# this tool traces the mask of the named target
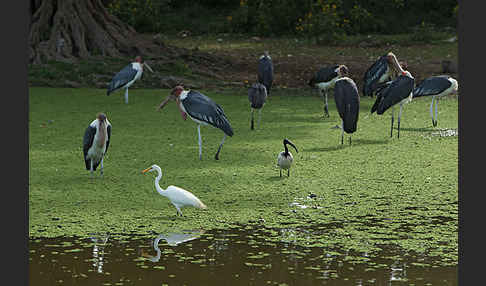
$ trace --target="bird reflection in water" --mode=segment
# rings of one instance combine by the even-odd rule
[[[91,238],[91,239],[94,243],[93,248],[93,266],[96,270],[99,273],[103,273],[104,257],[104,251],[109,235],[107,234],[94,234]]]
[[[161,257],[161,251],[158,245],[160,240],[164,239],[169,246],[176,246],[182,243],[197,239],[204,233],[204,230],[197,230],[193,231],[188,231],[180,233],[174,233],[160,234],[154,239],[153,243],[153,247],[156,252],[155,257],[147,253],[142,249],[141,252],[141,256],[153,262],[158,262]]]

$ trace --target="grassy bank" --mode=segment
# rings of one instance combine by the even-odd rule
[[[352,145],[340,145],[340,130],[331,128],[340,122],[332,98],[330,102],[330,118],[322,118],[322,99],[316,96],[287,96],[309,94],[309,90],[276,89],[264,109],[261,127],[253,132],[249,127],[249,106],[245,89],[235,89],[218,92],[203,91],[223,107],[236,134],[226,140],[218,162],[212,158],[224,133],[210,126],[201,128],[203,140],[203,160],[199,162],[196,124],[189,120],[183,121],[173,102],[160,113],[154,110],[169,90],[136,89],[130,91],[130,105],[124,105],[121,92],[108,97],[99,89],[78,89],[30,88],[29,104],[29,237],[53,237],[63,235],[86,235],[91,232],[134,233],[142,234],[170,229],[223,228],[237,224],[254,223],[270,227],[313,226],[322,230],[318,236],[299,236],[304,244],[337,245],[357,249],[371,249],[381,244],[394,243],[406,249],[445,257],[447,263],[457,263],[458,136],[440,136],[440,130],[458,128],[458,102],[455,96],[440,101],[437,128],[433,128],[428,114],[430,98],[420,98],[405,106],[402,119],[400,139],[389,137],[390,111],[381,116],[368,114],[374,99],[362,98],[358,130],[353,136]],[[112,139],[105,161],[105,177],[91,179],[82,159],[82,138],[86,127],[100,110],[105,112],[113,126]],[[153,164],[159,164],[163,171],[161,186],[176,185],[192,191],[208,206],[207,210],[183,209],[185,217],[176,217],[176,209],[154,190],[154,175],[142,175],[141,171]],[[289,177],[280,178],[276,163],[277,153],[283,149],[282,140],[286,137],[293,141],[299,149]],[[313,193],[316,198],[306,198]]]

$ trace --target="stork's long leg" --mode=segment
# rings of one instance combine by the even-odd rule
[[[128,88],[129,87],[125,88],[125,96],[124,94],[125,99],[125,103],[128,104]]]
[[[432,100],[430,107],[430,114],[432,121],[434,127],[435,125],[434,116],[433,112],[433,108],[435,96],[434,97],[433,95]]]
[[[343,144],[344,138],[344,122],[342,119],[341,130],[342,128],[341,137],[341,144]]]
[[[251,108],[251,130],[254,130],[254,108]]]
[[[198,124],[197,129],[198,133],[198,137],[199,153],[199,159],[202,160],[202,142],[200,130],[200,124]]]
[[[402,111],[402,106],[404,105],[400,104],[400,106],[398,118],[398,134],[397,138],[399,138],[400,132],[400,123]]]
[[[350,134],[349,141],[349,145],[351,145],[351,136]]]
[[[435,114],[434,127],[438,126],[437,125],[438,109],[438,105],[439,99],[438,97],[435,101]]]
[[[224,134],[224,136],[219,146],[216,154],[215,155],[215,159],[218,160],[219,160],[219,154],[224,143],[226,136],[226,134]]]
[[[102,178],[103,174],[103,158],[101,159],[100,168],[100,175]]]
[[[90,159],[90,172],[92,179],[94,175],[93,174],[93,161],[94,160]]]
[[[328,97],[327,90],[325,90],[324,93],[325,106],[324,107],[325,116],[328,117],[329,117],[328,106]]]
[[[288,171],[288,176],[289,177],[290,172],[290,168],[286,170]]]
[[[280,168],[280,177],[282,177],[282,168]]]
[[[258,126],[257,124],[258,128],[260,128],[261,114],[263,107],[261,107],[258,112]]]
[[[391,126],[390,137],[392,137],[393,126],[394,122],[394,106],[392,106],[392,108],[391,113],[392,111],[391,118]]]

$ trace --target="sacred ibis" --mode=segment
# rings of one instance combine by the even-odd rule
[[[394,106],[399,103],[400,107],[398,118],[398,133],[397,138],[399,138],[400,128],[400,123],[403,105],[410,102],[412,100],[414,85],[414,79],[410,72],[403,70],[403,69],[394,56],[393,63],[395,67],[399,72],[399,76],[393,80],[389,81],[382,85],[377,89],[377,98],[371,110],[371,114],[376,111],[378,115],[382,115],[388,108],[392,107],[390,137],[392,137],[394,118]]]
[[[397,73],[399,72],[396,67],[396,62],[398,62],[395,55],[391,51],[381,57],[368,68],[364,75],[363,96],[372,96],[373,94],[380,85],[390,81],[397,77]]]
[[[233,136],[233,130],[221,106],[215,103],[212,99],[197,91],[191,90],[186,90],[181,86],[176,86],[171,91],[168,97],[162,101],[158,108],[158,110],[162,109],[170,99],[175,100],[180,111],[182,117],[185,121],[188,115],[197,124],[199,151],[199,159],[202,160],[202,142],[200,130],[201,125],[211,125],[222,130],[224,132],[224,136],[215,155],[215,159],[219,161],[219,154],[224,143],[226,136]]]
[[[439,76],[434,76],[427,78],[417,85],[413,91],[413,98],[425,96],[432,96],[432,101],[430,107],[430,113],[433,125],[435,128],[437,125],[437,115],[438,103],[439,99],[449,94],[457,93],[458,89],[458,84],[457,80],[447,75],[441,75]],[[433,111],[434,99],[435,101],[435,118],[433,112]]]
[[[258,74],[257,78],[259,83],[263,84],[266,88],[267,92],[267,95],[270,95],[270,92],[273,84],[274,74],[273,67],[273,63],[268,51],[264,51],[264,54],[259,58],[258,65]]]
[[[104,113],[99,113],[94,121],[92,121],[85,131],[83,139],[83,150],[84,158],[86,169],[90,171],[92,177],[93,177],[93,173],[101,163],[100,170],[100,176],[103,176],[103,160],[109,146],[111,138],[111,124]]]
[[[159,182],[162,177],[162,169],[157,165],[155,164],[147,168],[142,171],[143,174],[150,172],[156,171],[158,175],[155,179],[155,187],[157,192],[161,195],[167,197],[177,210],[177,215],[183,216],[181,208],[190,206],[201,209],[207,209],[206,205],[198,198],[195,195],[188,191],[179,187],[171,185],[164,189],[160,187]]]
[[[359,116],[359,109],[360,99],[357,87],[355,83],[351,78],[347,77],[343,77],[335,81],[334,96],[337,110],[342,120],[341,129],[342,129],[341,138],[341,144],[343,144],[344,138],[344,132],[350,134],[354,133],[357,129],[357,124]],[[349,138],[349,144],[351,144],[351,135]]]
[[[254,113],[255,109],[258,109],[258,126],[260,125],[261,113],[263,107],[266,101],[267,95],[267,91],[266,86],[260,83],[255,83],[249,88],[248,93],[248,97],[249,101],[251,104],[251,130],[254,130]]]
[[[141,56],[137,56],[134,62],[126,66],[114,76],[107,88],[107,97],[113,92],[119,89],[125,89],[125,103],[128,104],[128,88],[136,81],[141,78],[145,66],[149,71],[153,72],[150,66],[146,62],[142,62]]]
[[[277,165],[279,166],[280,170],[280,177],[282,177],[282,169],[288,170],[287,171],[289,177],[289,171],[291,166],[293,162],[293,156],[289,151],[287,145],[291,145],[296,151],[298,153],[297,147],[289,140],[286,137],[283,141],[284,149],[284,151],[282,151],[278,154],[277,159]]]
[[[328,105],[328,91],[333,89],[335,84],[336,80],[348,74],[348,68],[344,65],[335,65],[333,66],[323,67],[317,72],[314,75],[309,81],[308,84],[312,87],[317,87],[320,93],[324,99],[324,115],[329,118]]]

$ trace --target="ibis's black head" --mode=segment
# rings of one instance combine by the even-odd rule
[[[283,141],[284,146],[285,150],[285,153],[288,153],[288,149],[287,145],[291,145],[296,151],[298,153],[297,147],[289,140],[286,137]]]
[[[97,119],[101,122],[105,122],[107,117],[106,116],[105,114],[100,112],[100,113],[97,114]]]

